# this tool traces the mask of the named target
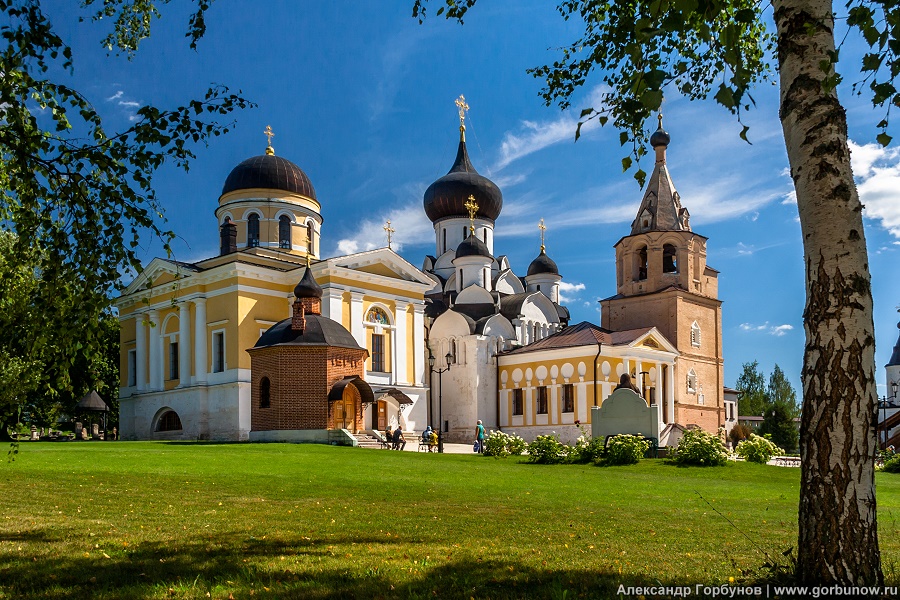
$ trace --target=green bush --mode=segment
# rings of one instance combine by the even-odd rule
[[[520,455],[525,451],[527,444],[520,436],[507,434],[501,431],[492,431],[485,439],[484,456],[503,457],[513,455]]]
[[[752,434],[749,439],[741,442],[737,446],[736,451],[737,455],[749,461],[761,464],[765,464],[774,456],[784,454],[784,451],[768,439]]]
[[[636,435],[623,434],[612,437],[607,445],[604,463],[611,465],[624,465],[637,464],[650,447],[650,441]]]
[[[570,452],[570,462],[587,463],[594,462],[601,459],[605,454],[604,441],[602,438],[592,438],[590,435],[584,434],[577,439],[574,447]]]
[[[529,462],[544,464],[555,464],[569,461],[569,447],[559,441],[556,435],[541,435],[536,437],[534,441],[527,445]]]
[[[708,433],[700,429],[691,429],[686,431],[675,448],[669,452],[669,456],[676,464],[683,465],[710,466],[721,466],[726,464],[728,459],[727,451],[721,441],[716,435]]]
[[[895,454],[894,456],[885,461],[882,470],[889,473],[900,473],[900,454]]]

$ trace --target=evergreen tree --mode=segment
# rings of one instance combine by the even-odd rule
[[[781,400],[769,405],[766,409],[760,431],[762,435],[770,434],[772,442],[788,452],[794,452],[798,449],[799,433],[795,424],[791,406]]]

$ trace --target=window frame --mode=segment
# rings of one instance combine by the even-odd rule
[[[263,376],[259,383],[259,401],[258,405],[260,409],[266,409],[271,408],[271,381],[268,376]]]
[[[524,390],[521,388],[516,388],[512,390],[511,406],[512,416],[524,416]]]
[[[135,387],[137,384],[137,374],[136,370],[137,364],[137,349],[128,349],[126,356],[126,367],[127,371],[126,376],[126,381],[127,387]]]
[[[168,380],[172,381],[180,379],[179,342],[173,337],[169,339],[168,350],[168,376],[169,374]]]
[[[227,370],[226,337],[226,331],[222,329],[211,331],[211,366],[210,373],[222,373]],[[220,340],[217,346],[217,338]],[[218,359],[221,359],[219,364]]]
[[[255,212],[249,214],[247,218],[247,247],[260,247],[260,216]]]
[[[372,343],[371,364],[373,372],[386,372],[385,355],[385,335],[373,332],[371,334]]]
[[[575,413],[575,391],[574,384],[563,384],[561,390],[561,413]]]
[[[700,347],[702,339],[702,332],[699,323],[695,319],[691,326],[691,343],[692,347]]]
[[[279,218],[279,249],[292,249],[292,223],[290,217],[286,215],[281,215]]]
[[[535,403],[536,409],[536,414],[541,415],[545,415],[549,414],[549,394],[547,386],[538,386],[536,389]]]

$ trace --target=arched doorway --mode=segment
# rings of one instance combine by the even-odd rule
[[[358,376],[349,376],[335,382],[328,394],[329,412],[329,429],[346,429],[354,433],[358,432],[362,425],[361,419],[364,404],[371,404],[374,400],[374,394],[367,382]]]

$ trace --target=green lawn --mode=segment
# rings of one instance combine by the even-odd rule
[[[795,544],[799,470],[746,464],[715,468],[678,468],[654,459],[633,467],[545,466],[466,455],[433,455],[307,445],[259,444],[73,443],[27,443],[14,463],[0,466],[0,598],[249,598],[589,598],[614,596],[619,584],[724,583],[764,564],[764,551],[775,557]],[[887,579],[896,586],[900,559],[900,476],[877,474],[881,548]]]

